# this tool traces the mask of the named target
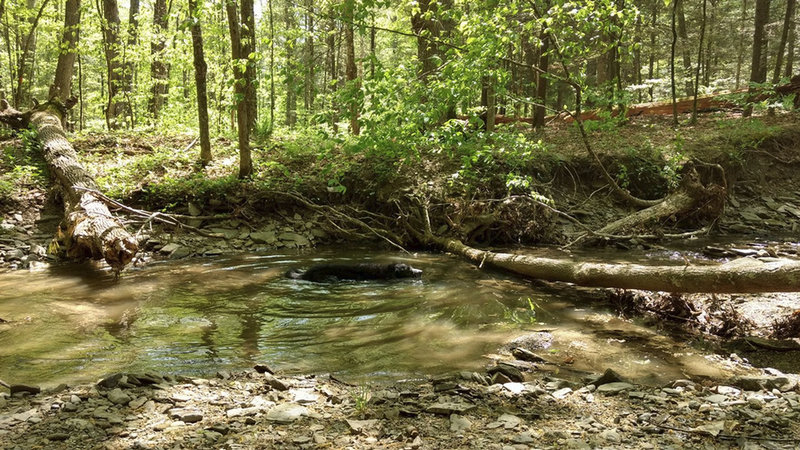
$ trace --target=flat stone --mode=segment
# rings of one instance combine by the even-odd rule
[[[535,440],[531,433],[532,432],[524,432],[516,435],[511,438],[511,442],[518,444],[527,444],[535,442]]]
[[[436,414],[446,415],[457,414],[461,414],[475,408],[475,405],[466,403],[443,402],[433,404],[426,408],[426,412]]]
[[[274,389],[281,391],[285,391],[290,388],[288,384],[267,372],[263,374],[265,381],[269,385]]]
[[[302,389],[293,389],[289,391],[293,395],[293,399],[295,403],[306,404],[315,403],[319,400],[319,395],[315,393],[308,390]]]
[[[226,411],[226,415],[230,418],[255,415],[265,410],[265,408],[260,406],[254,406],[256,407],[238,408],[233,408]]]
[[[11,395],[18,393],[27,393],[35,395],[41,392],[41,388],[34,386],[24,385],[20,384],[16,384],[10,386],[9,390]]]
[[[124,405],[128,404],[132,400],[131,396],[122,391],[120,388],[116,388],[108,393],[107,397],[109,401],[116,405]]]
[[[728,400],[728,397],[724,395],[720,394],[714,394],[704,398],[705,401],[709,403],[715,404],[719,404]]]
[[[612,382],[598,386],[596,392],[603,393],[609,395],[613,395],[625,391],[630,390],[634,390],[635,386],[629,383],[621,382]]]
[[[374,419],[368,420],[356,420],[348,419],[346,421],[352,432],[363,433],[376,428],[378,421]]]
[[[203,414],[198,410],[190,409],[176,408],[169,411],[169,414],[171,418],[179,420],[185,423],[195,423],[201,421],[203,418]]]
[[[450,432],[460,432],[468,430],[472,426],[472,422],[467,418],[457,414],[450,414]]]
[[[295,404],[287,403],[276,406],[267,412],[266,419],[274,422],[283,423],[291,423],[303,416],[308,415],[308,409],[302,406]]]
[[[254,243],[271,245],[276,243],[278,240],[274,231],[261,231],[257,232],[250,233],[249,237]]]
[[[176,243],[171,243],[166,245],[159,250],[160,253],[165,254],[171,254],[181,248],[181,245],[180,245]]]
[[[564,387],[555,391],[551,394],[554,398],[558,399],[562,399],[566,397],[571,393],[574,391],[572,389],[568,387]]]
[[[288,241],[293,243],[299,247],[307,246],[311,243],[306,237],[297,233],[288,232],[278,235],[278,239],[282,241]]]
[[[622,378],[619,374],[612,369],[608,368],[602,375],[589,379],[587,384],[593,385],[597,387],[606,384],[616,382],[621,382]]]
[[[610,429],[609,430],[605,430],[600,433],[600,438],[605,441],[611,443],[621,443],[621,436],[616,430]]]
[[[504,388],[509,391],[513,394],[518,394],[522,393],[525,389],[525,385],[521,383],[515,382],[512,382],[503,384]]]

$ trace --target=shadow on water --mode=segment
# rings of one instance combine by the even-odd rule
[[[421,254],[408,257],[362,249],[318,249],[311,253],[253,254],[207,260],[157,262],[129,271],[116,283],[110,273],[84,266],[54,266],[42,272],[0,274],[0,315],[10,323],[0,325],[0,378],[10,382],[47,383],[89,381],[115,371],[157,371],[193,374],[248,367],[260,361],[290,372],[335,372],[355,379],[408,377],[482,367],[487,361],[485,356],[516,337],[540,330],[547,338],[537,342],[548,355],[578,373],[601,371],[610,366],[627,376],[655,382],[691,375],[722,376],[725,369],[713,364],[701,352],[637,324],[617,319],[598,298],[597,291],[530,282],[478,269],[449,255]],[[369,259],[386,262],[402,260],[424,270],[423,279],[386,282],[346,282],[326,284],[283,278],[286,270],[321,262]]]

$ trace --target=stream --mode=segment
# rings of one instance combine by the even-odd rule
[[[573,374],[600,372],[609,367],[639,382],[655,384],[689,376],[724,377],[732,370],[717,356],[681,340],[663,335],[644,325],[619,319],[600,291],[524,280],[496,272],[481,270],[451,255],[424,253],[410,255],[359,248],[329,248],[174,261],[153,261],[142,267],[129,269],[115,282],[111,273],[86,265],[55,265],[43,270],[0,273],[0,317],[9,322],[0,324],[0,379],[13,383],[53,385],[60,383],[89,382],[116,371],[198,375],[247,368],[261,362],[285,373],[332,373],[352,381],[417,377],[461,370],[480,370],[503,345],[523,335],[541,352],[565,363]],[[381,282],[318,283],[284,278],[286,270],[320,262],[366,261],[405,262],[424,271],[422,278]]]

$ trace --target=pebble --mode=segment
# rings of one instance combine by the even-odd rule
[[[467,418],[457,414],[450,414],[450,431],[455,432],[460,432],[468,430],[472,426],[472,422]]]
[[[109,401],[116,405],[124,405],[128,404],[132,400],[130,396],[117,387],[108,393],[107,397]]]

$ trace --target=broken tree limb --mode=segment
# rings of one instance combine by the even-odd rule
[[[574,261],[569,259],[547,258],[521,254],[497,253],[473,248],[453,239],[428,236],[429,241],[449,252],[459,255],[480,266],[488,266],[501,269],[527,277],[549,281],[569,282],[580,286],[645,290],[681,293],[752,293],[775,292],[800,292],[800,261],[784,260],[766,262],[751,258],[741,258],[721,265],[649,266],[634,264],[616,264]]]
[[[58,234],[64,240],[60,245],[60,253],[71,259],[80,259],[84,258],[103,259],[118,273],[132,260],[138,250],[138,242],[110,212],[103,201],[91,192],[99,190],[92,177],[79,162],[75,150],[67,139],[62,125],[62,121],[68,109],[74,105],[74,101],[68,101],[66,106],[55,98],[24,113],[11,108],[4,99],[0,104],[0,121],[18,129],[30,127],[36,131],[43,155],[52,177],[61,190],[65,215]]]
[[[681,182],[678,190],[670,194],[661,202],[648,208],[640,210],[609,224],[597,231],[597,235],[613,235],[640,227],[647,224],[672,217],[677,217],[700,212],[704,214],[716,217],[722,213],[726,196],[726,190],[724,186],[713,184],[707,186],[703,185],[693,163],[689,162],[683,166]]]

